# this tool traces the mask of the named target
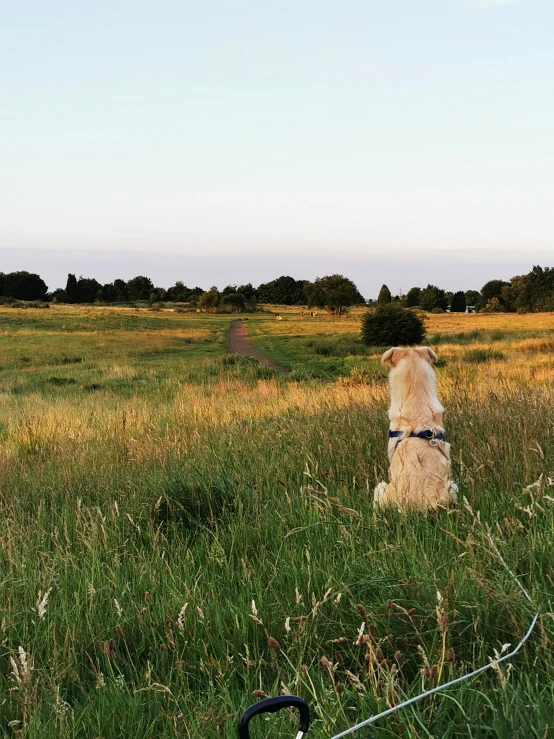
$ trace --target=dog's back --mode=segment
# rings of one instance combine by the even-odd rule
[[[393,436],[389,441],[390,483],[380,483],[375,490],[375,500],[377,504],[394,506],[404,510],[411,507],[424,510],[452,504],[455,492],[450,477],[450,445],[440,438],[420,438],[413,435],[428,430],[443,436],[442,415],[444,410],[437,397],[435,374],[430,364],[438,359],[435,353],[427,347],[411,348],[393,348],[383,355],[382,362],[389,365],[391,369],[389,377],[391,404],[389,410],[390,426]]]
[[[416,508],[424,510],[449,505],[453,502],[450,487],[450,445],[445,442],[437,442],[437,446],[431,446],[428,440],[411,437],[407,442],[399,443],[392,456],[390,471],[390,480],[386,488],[386,494],[380,502],[385,505],[392,505],[404,510],[408,508]]]

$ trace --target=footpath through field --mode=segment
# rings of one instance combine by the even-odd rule
[[[278,364],[265,355],[261,350],[257,348],[248,333],[248,329],[246,323],[241,319],[231,322],[227,337],[227,350],[231,353],[252,357],[264,365],[275,371],[286,373],[290,369]]]

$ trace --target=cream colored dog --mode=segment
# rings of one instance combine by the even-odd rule
[[[451,481],[450,446],[444,439],[443,416],[444,409],[438,399],[436,389],[436,376],[431,364],[437,360],[436,353],[427,347],[407,348],[394,347],[383,354],[381,362],[390,367],[389,381],[391,401],[389,411],[390,424],[388,453],[390,462],[390,481],[377,484],[374,493],[375,504],[381,506],[392,506],[404,511],[409,508],[424,510],[450,505],[457,500],[457,486]]]

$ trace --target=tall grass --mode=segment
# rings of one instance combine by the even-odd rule
[[[1,733],[29,737],[234,737],[238,712],[262,694],[299,693],[311,703],[315,736],[328,737],[372,713],[487,662],[506,643],[516,644],[528,625],[531,610],[490,550],[485,534],[489,526],[510,566],[520,575],[542,610],[538,630],[515,662],[383,721],[364,736],[546,737],[554,724],[552,591],[554,514],[554,428],[552,424],[554,361],[534,342],[501,340],[504,362],[465,363],[464,353],[482,344],[445,345],[446,365],[438,369],[439,394],[447,408],[447,429],[463,503],[458,510],[426,516],[373,511],[372,486],[386,475],[387,379],[375,356],[359,356],[340,370],[343,380],[322,382],[276,376],[254,362],[224,355],[223,338],[228,319],[153,313],[137,315],[137,331],[117,329],[117,310],[101,319],[115,327],[83,335],[72,329],[84,320],[82,312],[53,308],[25,333],[1,312],[5,340],[0,377],[0,521]],[[278,346],[282,326],[261,315],[248,322],[261,344],[265,334]],[[293,737],[291,718],[284,716],[258,726],[256,736]],[[341,343],[324,318],[317,341]],[[302,355],[305,372],[317,372],[322,355]],[[75,382],[50,384],[51,376]]]

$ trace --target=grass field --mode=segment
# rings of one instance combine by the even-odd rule
[[[281,376],[253,361],[226,355],[224,339],[231,317],[159,311],[51,306],[50,310],[0,308],[0,599],[0,734],[35,738],[235,737],[237,714],[261,694],[300,693],[312,706],[314,737],[328,737],[371,714],[483,664],[525,633],[533,612],[491,551],[485,533],[490,528],[506,561],[520,576],[542,611],[539,624],[529,643],[513,662],[396,714],[358,737],[554,737],[553,593],[554,589],[554,314],[430,316],[427,342],[439,352],[438,384],[463,503],[458,510],[426,516],[372,511],[372,488],[386,473],[387,386],[378,351],[365,349],[358,340],[360,311],[342,319],[301,317],[298,310],[281,310],[282,322],[265,313],[249,315],[248,329],[259,347],[293,371]],[[293,737],[296,726],[287,715],[260,721],[253,737]]]

